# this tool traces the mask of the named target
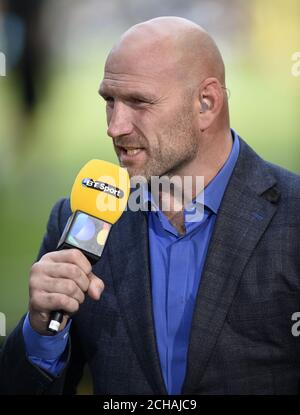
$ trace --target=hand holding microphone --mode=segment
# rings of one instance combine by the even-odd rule
[[[78,311],[80,304],[84,301],[86,292],[93,300],[98,300],[104,288],[103,282],[91,272],[92,268],[90,263],[84,255],[77,249],[68,249],[45,254],[31,269],[29,288],[30,295],[29,312],[31,327],[40,334],[47,335],[50,315],[53,310],[64,310],[63,318],[60,325],[59,330],[64,328],[70,315]]]
[[[64,328],[69,316],[78,310],[80,304],[84,301],[86,293],[95,300],[99,299],[104,287],[103,282],[93,274],[91,265],[100,259],[112,225],[117,221],[125,209],[128,199],[130,187],[129,177],[126,170],[108,162],[97,160],[91,160],[80,171],[75,180],[70,197],[72,214],[67,223],[57,247],[58,251],[45,254],[31,269],[30,280],[30,296],[29,317],[33,329],[42,334],[56,333]]]

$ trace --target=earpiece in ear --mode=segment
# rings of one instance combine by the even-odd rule
[[[209,106],[204,99],[201,98],[200,100],[201,104],[201,108],[200,113],[203,113],[209,109]]]

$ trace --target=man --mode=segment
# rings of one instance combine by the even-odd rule
[[[59,201],[52,211],[38,260],[31,269],[29,313],[9,337],[2,353],[0,389],[5,393],[33,393],[37,394],[74,393],[86,362],[90,366],[95,394],[298,394],[300,384],[300,342],[292,333],[292,314],[300,310],[299,212],[300,204],[300,181],[298,176],[264,161],[230,128],[223,61],[215,43],[203,29],[188,20],[172,17],[163,17],[144,22],[128,30],[109,54],[99,92],[107,103],[108,131],[121,164],[128,169],[130,176],[143,175],[149,180],[152,176],[204,176],[205,193],[203,219],[198,222],[187,222],[185,208],[143,212],[126,211],[112,230],[101,260],[92,268],[84,256],[77,250],[54,251],[71,211],[68,200]],[[66,312],[60,333],[50,337],[46,330],[50,312],[61,308]]]

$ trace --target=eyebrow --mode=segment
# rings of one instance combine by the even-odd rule
[[[102,97],[106,97],[108,94],[105,93],[105,90],[101,85],[98,91],[98,94]]]
[[[157,100],[157,98],[152,95],[148,93],[134,92],[130,93],[124,94],[118,94],[125,99],[129,100],[131,99],[135,99],[143,101],[153,102]],[[113,94],[110,94],[105,88],[101,87],[100,87],[98,92],[99,94],[102,98],[113,97]]]

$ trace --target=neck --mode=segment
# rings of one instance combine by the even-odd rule
[[[181,234],[184,230],[184,205],[188,203],[193,199],[208,185],[221,169],[229,157],[232,147],[232,138],[230,128],[228,131],[215,135],[206,134],[201,139],[201,144],[198,153],[191,163],[172,174],[172,176],[179,176],[183,185],[181,189],[181,194],[178,199],[178,193],[176,195],[168,193],[160,192],[160,207],[169,220],[177,229]],[[188,183],[183,179],[188,176],[191,177],[191,183]],[[202,182],[195,179],[199,176],[203,178]],[[199,190],[199,182],[203,184]],[[166,207],[164,210],[164,199],[166,202]],[[189,195],[188,199],[185,195]]]
[[[201,145],[199,145],[199,149],[197,154],[189,164],[174,172],[174,175],[178,176],[182,179],[187,176],[193,177],[200,176],[204,177],[204,187],[206,187],[209,183],[218,173],[225,163],[229,156],[232,148],[232,138],[230,128],[226,131],[218,134],[212,134],[206,133],[201,139]]]

